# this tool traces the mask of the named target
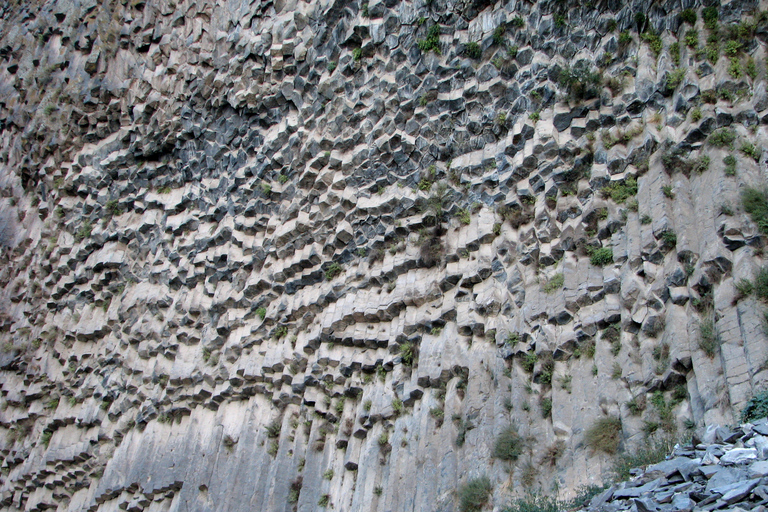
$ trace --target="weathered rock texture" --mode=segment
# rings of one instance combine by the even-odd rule
[[[740,189],[765,183],[766,161],[738,151],[746,143],[767,147],[766,21],[757,2],[733,1],[718,7],[721,28],[752,20],[733,57],[724,55],[726,36],[713,37],[719,60],[688,47],[681,9],[695,8],[697,45],[704,48],[709,36],[699,2],[502,2],[434,0],[429,3],[165,0],[3,2],[0,18],[0,160],[1,321],[0,506],[7,510],[315,510],[324,502],[340,511],[457,510],[456,488],[471,477],[490,476],[495,506],[528,489],[570,490],[606,478],[612,457],[586,448],[583,435],[599,417],[621,418],[621,449],[633,450],[654,429],[674,435],[732,421],[767,375],[762,303],[736,293],[735,283],[760,269],[765,239],[740,206]],[[512,423],[526,441],[522,456],[512,463],[491,458],[495,437]],[[700,325],[711,325],[719,338],[710,358],[699,346]],[[719,127],[735,133],[734,150],[710,143]],[[561,81],[567,66],[575,79]]]

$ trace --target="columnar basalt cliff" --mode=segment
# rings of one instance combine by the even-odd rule
[[[636,451],[650,437],[673,439],[738,421],[742,408],[768,379],[768,340],[764,330],[768,276],[765,271],[766,186],[768,17],[765,2],[601,2],[450,0],[385,1],[41,0],[0,5],[0,505],[4,510],[117,511],[464,510],[457,488],[485,475],[490,485],[489,509],[533,489],[569,497],[578,486],[608,482],[615,453]]]

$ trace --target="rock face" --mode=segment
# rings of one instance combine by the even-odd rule
[[[765,185],[768,101],[765,90],[768,21],[754,1],[734,1],[713,10],[689,1],[696,19],[682,15],[680,2],[600,2],[598,6],[549,1],[307,2],[45,0],[2,4],[0,14],[0,327],[0,505],[6,510],[134,511],[369,510],[458,510],[457,486],[487,474],[495,507],[527,490],[570,492],[608,478],[612,457],[586,448],[584,435],[598,419],[619,418],[621,450],[634,451],[648,435],[676,436],[734,422],[747,401],[768,377],[763,303],[736,285],[753,279],[763,263],[764,236],[740,205],[742,189]],[[523,441],[522,454],[513,462],[492,458],[496,436],[514,424]],[[718,498],[740,500],[764,488],[762,459],[745,468],[751,488],[731,487]],[[743,466],[755,447],[727,453]]]

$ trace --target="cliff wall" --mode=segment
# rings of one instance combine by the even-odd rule
[[[743,406],[768,378],[764,303],[748,289],[764,264],[764,234],[743,207],[744,191],[758,193],[766,183],[768,17],[761,2],[735,1],[713,6],[692,2],[370,1],[128,1],[62,0],[3,4],[0,19],[0,347],[0,504],[5,510],[174,511],[306,510],[459,511],[456,489],[470,479],[488,475],[494,507],[532,489],[568,497],[577,487],[610,479],[613,451],[586,439],[595,424],[618,425],[619,450],[636,451],[648,437],[684,437],[709,425],[735,423]],[[498,436],[512,432],[520,453],[495,453]]]

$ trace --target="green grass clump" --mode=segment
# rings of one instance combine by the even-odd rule
[[[325,276],[326,280],[330,281],[342,272],[342,268],[340,264],[336,262],[332,262],[328,267],[325,272]]]
[[[698,46],[698,32],[695,30],[688,30],[684,36],[685,44],[690,48],[696,50]]]
[[[490,481],[486,476],[483,476],[469,481],[459,489],[460,509],[461,512],[479,512],[488,501],[492,491],[492,487]]]
[[[598,95],[602,84],[602,75],[598,72],[592,71],[584,65],[578,66],[572,68],[566,67],[562,69],[558,78],[559,85],[564,88],[569,92],[571,99],[576,100],[588,99]]]
[[[474,59],[478,59],[482,56],[482,51],[479,44],[476,42],[468,42],[465,48],[465,55],[470,58]]]
[[[686,68],[680,68],[670,72],[667,76],[666,84],[667,88],[673,90],[677,88],[682,82],[685,77],[686,73]],[[678,56],[679,59],[679,53]]]
[[[765,191],[749,187],[742,194],[742,205],[763,234],[768,234],[768,198]]]
[[[763,418],[768,416],[768,390],[763,390],[751,398],[743,410],[741,416],[741,421],[744,423]]]
[[[494,43],[498,46],[504,46],[505,41],[504,36],[507,28],[503,25],[498,25],[494,31],[493,38]]]
[[[439,55],[440,53],[439,43],[440,29],[439,25],[433,25],[429,30],[426,38],[418,41],[418,46],[421,51],[425,53],[432,51]]]
[[[552,293],[557,290],[563,287],[564,283],[564,273],[557,273],[549,279],[543,287],[543,291],[548,294]]]
[[[516,428],[514,426],[510,425],[497,436],[493,449],[492,456],[495,458],[508,461],[515,461],[522,454],[523,440],[518,433]]]
[[[590,263],[593,265],[602,267],[607,265],[613,263],[613,252],[611,248],[602,247],[604,248],[593,249],[590,254]]]
[[[708,142],[712,145],[718,147],[732,147],[733,143],[736,139],[736,135],[735,131],[727,128],[722,128],[710,134]]]
[[[713,319],[709,318],[700,322],[699,327],[699,338],[698,345],[710,359],[714,357],[719,344],[719,340],[716,331]]]
[[[717,27],[719,15],[717,8],[718,7],[712,6],[703,9],[702,16],[706,27],[710,30],[715,30]]]
[[[660,54],[663,47],[661,37],[654,33],[646,32],[641,35],[642,39],[648,43],[650,48],[653,52],[657,58]]]
[[[400,345],[399,350],[403,364],[406,366],[412,366],[414,361],[415,355],[415,348],[413,343],[407,342]]]
[[[740,150],[742,153],[758,162],[761,154],[761,150],[751,143],[746,142],[741,145]]]
[[[637,182],[635,177],[630,176],[625,179],[620,181],[615,181],[610,183],[601,189],[601,193],[604,198],[610,198],[617,203],[620,204],[624,203],[628,198],[636,195],[638,190]]]
[[[92,232],[92,225],[89,221],[85,221],[75,234],[76,240],[80,241],[90,237]]]
[[[585,433],[585,442],[588,447],[594,451],[601,451],[611,455],[616,453],[621,440],[622,424],[619,418],[608,416],[597,420]]]
[[[661,235],[661,239],[664,245],[668,247],[675,247],[677,242],[677,236],[675,232],[671,230],[665,230]]]
[[[680,14],[680,19],[684,22],[690,25],[695,25],[697,18],[696,11],[693,9],[684,9]]]
[[[533,372],[535,365],[538,360],[538,356],[534,353],[526,353],[523,358],[521,364],[524,370],[529,373]]]
[[[755,294],[760,300],[768,302],[768,267],[763,267],[756,275],[754,284],[753,289]]]

